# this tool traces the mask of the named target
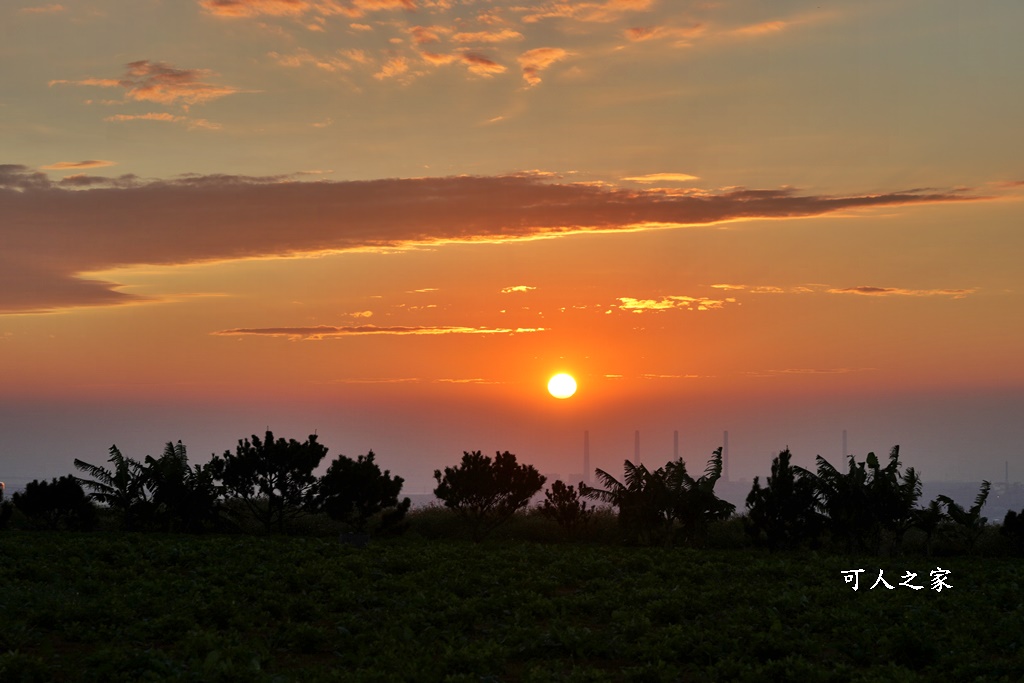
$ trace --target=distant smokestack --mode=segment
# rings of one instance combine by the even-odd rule
[[[674,430],[673,451],[673,460],[679,460],[679,434],[678,430]]]
[[[848,455],[847,438],[847,430],[844,429],[842,432],[842,457],[844,458]]]
[[[636,429],[635,434],[635,441],[634,454],[636,463],[638,464],[641,462],[640,455],[640,431]]]
[[[727,429],[723,433],[723,449],[722,453],[723,469],[722,479],[726,482],[730,481],[729,476],[729,433]]]
[[[585,484],[590,485],[591,480],[590,477],[590,462],[589,439],[589,431],[584,430],[583,457],[583,480]]]
[[[1005,461],[1005,484],[1008,489],[1009,486],[1008,463],[1008,461]],[[2,486],[2,482],[0,482],[0,486]]]

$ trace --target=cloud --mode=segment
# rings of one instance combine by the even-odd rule
[[[100,160],[87,160],[75,162],[57,162],[40,168],[43,170],[80,170],[105,167],[116,165],[116,162]]]
[[[209,14],[226,18],[249,18],[262,16],[298,18],[310,13],[325,16],[341,15],[353,18],[361,17],[370,11],[407,10],[416,10],[415,0],[352,0],[346,3],[335,0],[198,0],[198,4]]]
[[[463,32],[456,33],[452,35],[452,41],[459,43],[496,43],[522,39],[523,35],[519,32],[508,29],[503,29],[499,31]]]
[[[790,22],[778,20],[767,21],[734,29],[732,33],[738,36],[746,36],[753,37],[777,33],[782,31],[793,24]]]
[[[541,332],[545,328],[499,328],[452,326],[379,326],[371,325],[349,326],[338,326],[318,325],[320,326],[300,327],[240,328],[217,331],[211,334],[222,336],[250,335],[284,337],[291,339],[320,340],[327,338],[360,335],[395,335],[399,336],[420,335],[483,334],[510,334]]]
[[[500,290],[502,294],[512,293],[516,293],[523,292],[532,291],[537,288],[533,286],[520,285],[505,287]]]
[[[378,72],[374,73],[374,78],[380,80],[400,77],[407,72],[409,68],[407,58],[398,56],[392,58],[382,66]]]
[[[687,182],[700,179],[699,177],[682,173],[653,173],[637,176],[624,177],[623,180],[635,182],[643,184],[650,184],[664,182]]]
[[[572,19],[585,22],[598,22],[605,23],[615,21],[628,12],[645,11],[652,8],[655,0],[606,0],[602,2],[560,1],[545,2],[535,7],[515,7],[516,11],[524,12],[522,20],[526,23],[533,23],[544,19],[555,18]]]
[[[828,293],[835,294],[852,294],[877,297],[896,296],[924,297],[943,296],[957,299],[961,299],[976,292],[976,289],[910,289],[872,286],[855,286],[857,287],[827,289]]]
[[[494,61],[483,55],[472,52],[466,52],[461,55],[461,60],[470,72],[476,75],[487,77],[502,73],[506,71],[506,67]]]
[[[218,130],[222,128],[221,124],[211,122],[205,119],[199,119],[162,112],[150,112],[150,113],[134,115],[128,114],[120,114],[114,115],[104,118],[104,121],[116,123],[134,121],[152,121],[184,124],[190,129],[199,129]]]
[[[89,178],[70,188],[25,165],[0,165],[0,279],[0,311],[37,311],[81,305],[105,305],[125,300],[116,283],[89,275],[135,265],[166,265],[350,251],[382,251],[426,245],[552,238],[581,233],[633,231],[713,224],[734,220],[820,216],[852,209],[985,199],[960,191],[910,191],[848,196],[799,195],[795,189],[771,190],[732,189],[695,196],[677,196],[663,191],[574,184],[537,174],[479,177],[469,176],[359,181],[301,181],[294,175],[265,177],[187,175],[172,179],[144,181],[127,175],[117,179]],[[303,224],[301,232],[288,228]]]
[[[151,102],[167,105],[179,105],[186,110],[192,105],[201,104],[229,95],[241,92],[237,88],[209,83],[203,80],[213,74],[207,69],[180,69],[163,62],[152,62],[146,59],[126,64],[126,73],[119,79],[86,78],[77,81],[65,80],[55,80],[48,82],[51,86],[61,84],[84,86],[115,87],[124,87],[126,97],[131,100]]]
[[[723,308],[727,304],[735,303],[735,299],[730,298],[722,300],[710,299],[706,297],[694,297],[679,295],[665,296],[658,299],[638,299],[630,297],[619,297],[619,309],[638,314],[651,311],[661,311],[677,309],[704,311]]]
[[[522,70],[524,80],[531,86],[541,83],[540,72],[545,70],[553,64],[568,57],[571,53],[561,48],[541,47],[524,52],[517,58]]]
[[[27,7],[19,9],[19,13],[24,14],[54,14],[66,11],[66,7],[60,4],[50,4],[48,5],[31,7]]]
[[[633,27],[625,30],[625,37],[632,42],[642,42],[660,40],[673,40],[675,46],[680,47],[690,45],[692,40],[705,33],[707,27],[703,24],[692,24],[694,25],[680,27],[664,26]]]

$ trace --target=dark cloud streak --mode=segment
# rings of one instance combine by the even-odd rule
[[[798,195],[795,190],[752,190],[736,188],[716,193],[679,195],[660,190],[627,190],[557,182],[532,174],[491,177],[451,177],[338,182],[296,182],[293,177],[187,176],[172,180],[144,181],[128,175],[113,179],[84,175],[58,184],[34,169],[19,165],[0,165],[0,263],[7,285],[0,290],[0,312],[29,311],[85,305],[105,305],[129,299],[111,283],[81,280],[76,275],[134,265],[167,265],[350,250],[394,248],[448,242],[498,241],[558,236],[582,232],[637,230],[646,226],[705,225],[729,220],[818,216],[848,209],[981,199],[960,191],[908,191],[874,195],[832,196]]]

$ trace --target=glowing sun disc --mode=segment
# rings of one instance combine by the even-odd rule
[[[560,399],[565,399],[571,397],[577,391],[577,383],[571,375],[564,373],[559,373],[552,377],[548,383],[548,391],[554,397]]]

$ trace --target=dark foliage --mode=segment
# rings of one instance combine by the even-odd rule
[[[97,521],[96,511],[78,481],[70,474],[48,482],[36,480],[29,483],[23,492],[13,494],[13,503],[33,527],[52,530],[65,529],[69,530],[86,531],[95,528]]]
[[[509,519],[516,511],[526,507],[531,497],[539,491],[546,480],[532,465],[517,464],[516,456],[506,451],[497,453],[494,460],[478,451],[464,453],[461,463],[455,467],[446,467],[443,473],[435,469],[434,477],[438,484],[433,493],[446,506],[470,522],[473,539],[479,541],[492,530]]]
[[[620,522],[629,542],[671,544],[676,537],[689,546],[703,546],[706,542],[709,522],[727,519],[736,507],[718,498],[714,492],[714,487],[722,472],[722,448],[713,453],[702,476],[696,479],[690,476],[682,459],[672,461],[652,472],[643,465],[635,465],[627,459],[624,464],[624,481],[620,482],[603,470],[597,468],[596,476],[606,489],[581,486],[581,491],[584,496],[610,504],[618,508]]]
[[[305,442],[280,438],[275,441],[272,431],[266,431],[263,441],[253,434],[252,439],[239,440],[234,454],[227,450],[222,457],[214,456],[209,465],[213,477],[221,482],[226,498],[240,500],[268,533],[275,527],[283,531],[287,521],[311,510],[315,505],[314,499],[316,479],[313,472],[325,456],[328,449],[317,442],[317,435],[310,435]]]
[[[925,535],[925,551],[927,556],[931,556],[934,538],[942,523],[949,518],[942,509],[941,503],[937,500],[932,500],[926,508],[913,510],[913,516],[912,527],[921,530]]]
[[[1006,513],[1000,529],[1000,533],[1011,541],[1016,552],[1019,553],[1024,552],[1024,509],[1021,513],[1011,510]]]
[[[747,515],[744,519],[747,532],[758,542],[763,537],[770,550],[797,548],[805,544],[816,546],[825,521],[823,517],[816,509],[814,481],[801,470],[791,465],[791,453],[787,447],[774,458],[771,467],[771,475],[767,478],[765,488],[760,487],[759,478],[755,477],[752,488],[746,499]]]
[[[555,480],[549,490],[545,491],[545,499],[540,508],[541,514],[555,521],[568,537],[576,537],[586,528],[592,516],[593,508],[588,508],[587,503],[579,498],[584,485],[581,481],[578,489],[571,485],[567,485],[560,480]]]
[[[811,473],[801,468],[795,468],[813,482],[818,510],[827,517],[828,527],[834,538],[845,544],[848,552],[867,549],[880,550],[883,530],[889,532],[893,539],[892,552],[898,551],[903,535],[916,521],[915,504],[921,493],[921,481],[913,467],[901,473],[899,459],[899,446],[894,446],[890,453],[888,466],[882,468],[875,453],[869,453],[865,461],[857,462],[852,454],[848,459],[848,470],[844,475],[820,455],[816,457],[817,473]]]
[[[145,459],[144,474],[146,485],[152,491],[153,516],[160,527],[168,531],[202,532],[219,526],[219,503],[220,491],[214,479],[213,469],[210,465],[189,467],[185,446],[179,440],[176,444],[168,442],[161,456],[157,459],[147,455]]]
[[[116,446],[112,445],[109,450],[110,456],[108,460],[113,466],[113,471],[76,459],[73,466],[90,475],[92,480],[77,478],[78,483],[91,491],[90,498],[120,513],[125,528],[129,530],[135,529],[149,521],[152,517],[153,507],[144,466],[136,460],[123,456]]]
[[[366,456],[360,455],[354,460],[345,456],[338,456],[318,482],[316,490],[316,505],[332,518],[343,522],[360,534],[366,531],[369,521],[376,515],[383,513],[374,532],[380,533],[404,529],[403,520],[411,505],[410,499],[406,496],[400,503],[398,497],[405,481],[400,477],[392,477],[389,470],[382,472],[374,461],[375,455],[371,450]]]
[[[4,499],[5,492],[3,484],[0,482],[0,530],[6,529],[13,512],[13,506],[11,502]]]
[[[992,485],[986,479],[982,484],[973,506],[967,510],[945,495],[938,496],[937,500],[946,506],[946,515],[953,524],[953,532],[964,545],[968,552],[973,552],[978,540],[985,529],[987,522],[987,518],[981,516],[981,512],[987,500]]]

